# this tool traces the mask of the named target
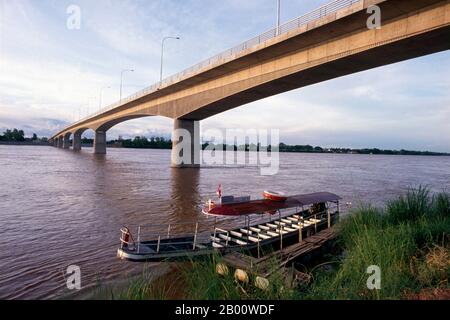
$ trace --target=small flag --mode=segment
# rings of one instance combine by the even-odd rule
[[[221,198],[222,196],[222,188],[221,184],[219,184],[217,192],[218,197]]]

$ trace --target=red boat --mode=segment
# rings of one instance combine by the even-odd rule
[[[286,201],[288,197],[282,192],[266,191],[264,191],[263,195],[265,199],[273,201],[282,202]]]

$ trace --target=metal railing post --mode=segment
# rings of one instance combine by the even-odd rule
[[[327,207],[327,212],[328,224],[328,228],[331,228],[331,215],[329,207]]]
[[[157,249],[157,253],[159,253],[160,249],[161,236],[158,237]]]
[[[198,231],[198,223],[196,223],[195,232],[194,238],[193,249],[194,251],[196,248],[197,237]]]
[[[171,224],[169,224],[168,227],[167,239],[170,239],[171,228]]]
[[[258,259],[260,259],[260,234],[258,231],[258,239],[257,237],[258,241],[258,244],[257,249]]]
[[[229,231],[227,231],[226,235],[227,233],[226,246],[227,247],[228,247],[229,241],[229,237],[230,239],[229,235]]]
[[[137,243],[138,241],[137,248],[137,252],[139,255],[140,251],[140,238],[141,230],[141,226],[139,226],[138,228],[138,232]]]
[[[299,243],[300,243],[303,241],[302,236],[303,238],[302,234],[302,230],[303,228],[301,223],[300,220],[298,224],[299,228]]]

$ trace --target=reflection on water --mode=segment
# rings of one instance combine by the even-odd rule
[[[200,202],[199,184],[200,170],[189,168],[180,169],[172,168],[170,169],[171,175],[171,209],[168,215],[168,223],[175,223],[183,221],[192,221],[197,219],[201,203]]]
[[[118,260],[116,256],[120,228],[125,225],[132,227],[142,224],[156,224],[177,223],[196,219],[213,224],[213,220],[209,221],[199,212],[202,201],[214,195],[219,183],[223,185],[223,194],[249,195],[257,199],[265,189],[283,190],[290,194],[329,191],[341,195],[346,203],[370,202],[378,206],[405,191],[408,186],[429,185],[435,192],[450,187],[450,157],[425,157],[289,154],[280,154],[281,169],[276,176],[261,176],[257,167],[207,167],[200,169],[170,169],[170,152],[162,150],[144,150],[110,149],[107,155],[93,155],[89,149],[77,153],[46,147],[28,147],[0,146],[0,224],[2,228],[2,248],[0,252],[0,298],[49,298],[68,293],[63,275],[66,267],[73,264],[81,267],[83,287],[91,286],[98,280],[122,279],[141,270],[142,265]],[[154,265],[155,272],[161,265]]]

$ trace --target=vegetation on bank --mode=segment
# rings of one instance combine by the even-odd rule
[[[34,132],[31,138],[26,138],[23,130],[20,130],[16,128],[12,129],[8,129],[3,132],[3,135],[0,135],[0,141],[7,142],[17,143],[28,142],[47,142],[47,138],[43,137],[39,138]]]
[[[216,257],[203,261],[198,261],[182,265],[168,277],[159,278],[158,281],[147,281],[144,276],[132,281],[129,286],[118,293],[109,292],[98,297],[110,299],[190,299],[198,300],[247,299],[389,299],[450,298],[450,285],[448,280],[450,273],[450,195],[446,193],[431,195],[428,189],[420,187],[395,200],[388,203],[385,209],[370,207],[359,208],[341,220],[338,225],[338,238],[335,243],[333,253],[310,265],[304,266],[302,271],[310,275],[312,282],[299,287],[293,287],[287,282],[284,274],[277,272],[270,278],[270,285],[263,290],[254,287],[255,279],[252,275],[249,284],[239,283],[234,279],[232,272],[225,276],[220,276],[215,272],[221,257]],[[381,290],[368,290],[367,281],[370,276],[367,272],[368,266],[379,266],[381,273]]]
[[[345,148],[324,148],[319,146],[303,145],[288,145],[284,143],[280,143],[278,147],[278,152],[301,153],[322,153],[345,154],[362,154],[385,155],[411,155],[434,156],[450,156],[450,153],[445,153],[425,151],[395,150],[383,150],[376,148],[355,149]],[[125,139],[111,140],[107,142],[110,147],[125,148],[148,149],[161,149],[168,150],[172,149],[172,140],[164,137],[152,137],[148,138],[144,136],[137,136],[132,139]],[[250,152],[251,151],[258,152],[262,151],[267,152],[271,152],[274,147],[270,145],[268,146],[261,146],[261,144],[229,145],[223,144],[217,145],[207,142],[202,145],[202,149],[211,149],[229,151],[229,150]],[[14,143],[29,142],[33,142],[48,143],[48,137],[38,137],[34,132],[31,138],[26,138],[24,131],[15,128],[13,129],[7,129],[0,137],[0,142],[10,142]],[[94,142],[93,138],[82,137],[82,145],[92,145]]]
[[[375,148],[356,149],[344,148],[324,148],[317,146],[316,147],[308,145],[287,145],[283,143],[279,143],[278,152],[303,153],[327,153],[350,154],[362,154],[385,155],[413,155],[436,156],[441,156],[450,155],[446,153],[442,153],[425,151],[393,150],[383,150]],[[113,140],[108,142],[109,145],[113,145],[117,147],[130,148],[153,149],[165,149],[170,150],[172,147],[172,141],[163,137],[152,137],[149,139],[144,136],[138,136],[133,139],[119,140]],[[210,143],[203,143],[202,150],[211,149],[227,151],[231,150],[233,151],[258,152],[262,151],[267,152],[274,150],[274,147],[270,145],[265,147],[258,144],[232,145],[220,144],[222,145],[217,145]],[[85,139],[82,143],[91,143],[94,141],[90,139]]]

